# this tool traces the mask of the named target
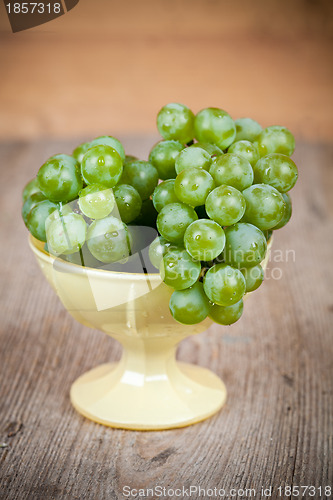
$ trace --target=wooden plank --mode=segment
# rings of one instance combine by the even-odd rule
[[[0,2],[0,58],[2,70],[0,82],[0,136],[13,138],[68,137],[78,134],[124,133],[137,130],[154,133],[157,111],[168,102],[182,102],[197,111],[212,104],[226,109],[233,117],[250,116],[265,125],[283,124],[308,140],[330,140],[332,136],[332,75],[329,63],[332,51],[331,24],[333,4],[328,0],[309,2],[302,0],[265,0],[224,2],[213,0],[171,0],[166,3],[149,0],[139,3],[135,0],[114,3],[107,0],[99,0],[97,8],[94,3],[81,1],[72,11],[56,20],[31,30],[15,34],[11,33],[4,7]]]
[[[273,487],[273,498],[278,498],[277,487],[287,485],[305,485],[324,486],[332,483],[332,437],[333,433],[332,382],[332,234],[332,148],[324,145],[299,145],[294,158],[300,169],[299,183],[293,191],[294,215],[291,223],[276,234],[273,255],[264,285],[247,300],[244,316],[241,321],[230,327],[213,326],[205,333],[184,341],[179,348],[180,359],[210,368],[223,378],[228,388],[228,403],[217,416],[194,426],[177,430],[141,433],[104,428],[81,417],[71,407],[68,394],[71,383],[86,370],[106,361],[120,359],[119,345],[101,333],[81,326],[68,315],[41,274],[27,245],[27,234],[19,214],[21,188],[47,156],[57,151],[70,152],[75,144],[50,141],[1,145],[0,156],[2,178],[0,186],[1,222],[1,281],[0,442],[7,446],[0,448],[0,497],[8,499],[122,499],[125,485],[135,488],[180,488],[198,485],[202,488],[223,488],[227,493],[232,488],[255,488],[259,499],[261,487]],[[154,137],[137,138],[124,137],[126,148],[144,158]],[[276,250],[282,250],[284,262],[276,262],[280,255]],[[275,279],[278,268],[282,273],[281,279]]]

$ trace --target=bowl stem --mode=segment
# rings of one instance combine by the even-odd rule
[[[214,374],[205,368],[176,361],[176,347],[179,340],[171,336],[149,337],[122,336],[112,335],[123,344],[123,354],[119,363],[102,365],[86,373],[75,382],[71,389],[71,399],[74,406],[80,413],[94,421],[110,426],[136,430],[158,430],[186,426],[205,419],[217,412],[225,402],[226,390],[222,381]]]

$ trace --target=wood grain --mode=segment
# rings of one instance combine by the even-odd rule
[[[0,421],[0,497],[7,500],[68,499],[123,499],[123,487],[146,488],[157,486],[179,488],[195,485],[205,488],[256,488],[259,500],[261,487],[273,486],[272,498],[278,498],[277,487],[287,485],[332,485],[333,473],[332,466],[333,411],[332,404],[333,374],[332,320],[333,310],[332,282],[333,213],[332,206],[332,146],[299,144],[294,158],[301,169],[299,182],[293,191],[294,215],[291,223],[276,234],[274,249],[295,251],[295,263],[289,255],[289,262],[271,261],[264,285],[247,300],[243,319],[231,327],[212,326],[207,332],[182,342],[179,351],[180,359],[210,368],[225,380],[229,400],[220,413],[205,422],[184,429],[160,432],[136,432],[115,430],[92,423],[75,412],[69,401],[69,386],[82,373],[100,363],[120,358],[120,349],[116,342],[101,333],[81,326],[68,315],[41,274],[27,245],[27,233],[20,219],[21,186],[32,177],[44,158],[57,151],[70,152],[74,144],[54,141],[42,142],[3,143],[0,147],[1,258]],[[123,137],[127,151],[145,156],[154,137]],[[283,272],[280,280],[273,279],[276,268]],[[273,251],[273,259],[279,255]]]
[[[281,124],[291,128],[294,133],[311,141],[332,139],[332,68],[331,64],[333,4],[330,0],[246,0],[159,0],[112,2],[108,0],[80,1],[74,10],[54,21],[27,31],[11,34],[3,3],[0,3],[0,64],[2,69],[0,83],[0,138],[74,137],[80,135],[116,134],[140,131],[154,133],[157,111],[168,102],[183,102],[198,112],[201,108],[214,105],[227,110],[234,117],[251,116],[265,126]]]

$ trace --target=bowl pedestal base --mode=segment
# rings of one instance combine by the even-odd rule
[[[187,426],[203,420],[215,414],[223,405],[226,399],[226,391],[224,383],[210,370],[194,365],[178,362],[175,358],[175,345],[166,349],[162,338],[149,340],[137,339],[133,343],[133,337],[130,343],[132,347],[128,350],[121,339],[125,350],[119,363],[101,365],[89,371],[77,379],[71,387],[71,401],[76,410],[86,417],[100,424],[124,429],[139,430],[161,430]]]

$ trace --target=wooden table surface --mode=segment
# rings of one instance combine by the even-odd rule
[[[44,142],[1,144],[0,149],[1,258],[0,421],[0,499],[80,499],[109,500],[125,498],[122,488],[180,488],[195,487],[225,489],[225,498],[250,498],[250,493],[231,496],[230,489],[254,488],[251,498],[265,498],[260,492],[262,487],[274,489],[270,498],[287,498],[284,493],[279,497],[278,487],[303,485],[319,487],[332,486],[333,388],[333,300],[332,293],[333,203],[332,148],[327,145],[299,144],[294,156],[300,171],[299,182],[292,192],[294,215],[290,225],[276,233],[273,255],[265,284],[247,301],[243,318],[231,327],[212,326],[207,332],[183,341],[178,354],[180,359],[210,368],[225,381],[228,392],[227,404],[217,415],[202,423],[182,429],[159,432],[135,432],[111,429],[93,423],[76,413],[70,404],[69,391],[72,382],[85,371],[103,362],[120,359],[120,347],[116,342],[101,333],[82,326],[69,316],[42,275],[28,247],[26,230],[20,218],[20,198],[22,185],[32,177],[45,158],[56,152],[70,152],[74,143]],[[127,151],[145,156],[154,137],[124,137]],[[311,496],[309,491],[303,498],[330,498],[326,494]],[[209,492],[201,493],[201,498],[209,498]],[[173,498],[170,490],[163,498]]]

